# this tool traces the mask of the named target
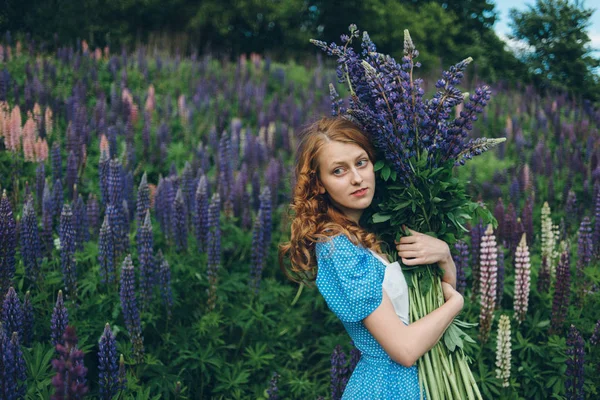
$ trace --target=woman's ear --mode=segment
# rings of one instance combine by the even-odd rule
[[[325,194],[326,192],[325,188],[323,186],[319,185],[319,194]]]

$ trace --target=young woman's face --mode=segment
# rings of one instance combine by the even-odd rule
[[[331,202],[337,206],[346,216],[357,223],[364,210],[371,204],[374,195],[375,185],[375,178],[373,165],[366,151],[356,144],[331,141],[324,146],[318,158],[319,170],[319,177],[323,188],[319,189],[321,194],[327,193]]]

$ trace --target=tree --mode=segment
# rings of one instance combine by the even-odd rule
[[[509,13],[511,20],[509,25],[513,32],[509,37],[523,41],[530,46],[531,51],[525,51],[522,55],[523,59],[530,65],[530,70],[542,86],[567,90],[575,94],[594,100],[599,100],[598,90],[600,86],[599,77],[592,70],[600,65],[600,61],[591,55],[590,39],[586,31],[590,24],[589,20],[595,9],[585,9],[583,3],[578,1],[573,3],[567,0],[537,0],[535,6],[529,5],[527,10],[523,11],[511,9]]]

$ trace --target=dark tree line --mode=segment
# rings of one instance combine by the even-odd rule
[[[43,42],[49,47],[84,39],[93,47],[108,45],[115,49],[125,46],[130,48],[158,37],[169,38],[172,49],[213,53],[233,57],[242,53],[259,52],[280,60],[313,58],[317,51],[309,42],[310,38],[339,42],[339,35],[347,32],[348,25],[353,22],[362,30],[368,31],[380,51],[401,58],[403,42],[403,30],[408,28],[421,55],[420,59],[425,69],[437,71],[470,56],[475,60],[473,69],[478,77],[490,81],[501,79],[513,82],[529,82],[532,78],[542,86],[556,86],[583,95],[582,88],[587,87],[585,96],[595,98],[590,88],[598,83],[590,71],[588,59],[569,65],[543,62],[531,69],[536,57],[518,57],[506,49],[503,41],[492,31],[497,15],[492,0],[343,0],[116,0],[84,0],[78,1],[56,0],[4,0],[0,12],[0,31],[27,32],[39,43]],[[528,41],[535,47],[535,18],[542,4],[554,4],[578,22],[577,28],[582,34],[591,13],[578,3],[572,5],[568,0],[538,0],[538,4],[528,12],[511,14],[516,26],[514,30],[516,37]],[[550,35],[561,36],[569,23],[563,22],[566,14],[557,14],[561,17],[550,26]],[[582,51],[586,38],[578,53],[568,53],[574,57],[589,57]],[[552,67],[539,69],[539,65]]]

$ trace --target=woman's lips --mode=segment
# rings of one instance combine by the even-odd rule
[[[354,196],[360,197],[366,194],[368,188],[363,188],[365,189],[362,189],[351,194]]]

